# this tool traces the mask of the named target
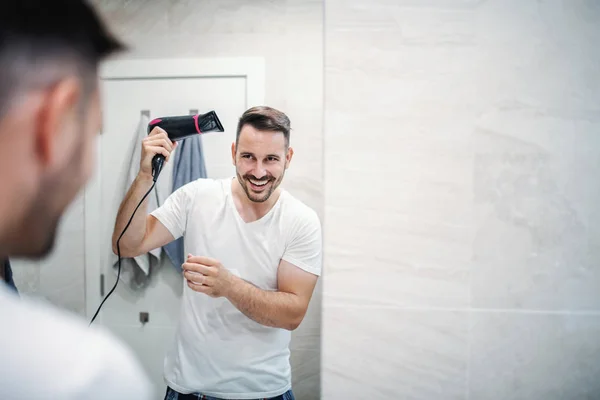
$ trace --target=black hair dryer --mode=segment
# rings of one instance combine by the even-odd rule
[[[171,141],[179,141],[192,136],[200,134],[204,134],[210,132],[224,132],[223,127],[215,111],[211,111],[203,114],[163,117],[152,120],[148,125],[147,130],[148,134],[157,126],[166,131],[167,135]],[[161,154],[157,154],[153,157],[152,164],[152,173],[155,183],[165,162],[165,157]]]

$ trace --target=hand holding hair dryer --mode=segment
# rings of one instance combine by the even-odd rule
[[[163,117],[152,120],[148,125],[147,130],[148,134],[157,126],[166,131],[167,135],[171,141],[179,141],[197,134],[202,134],[210,132],[224,132],[223,127],[215,111],[211,111],[203,114]],[[165,157],[161,154],[157,154],[153,157],[152,164],[152,173],[155,183],[165,162]]]

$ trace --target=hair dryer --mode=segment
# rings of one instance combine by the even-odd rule
[[[204,114],[164,117],[153,119],[148,125],[147,130],[148,134],[157,126],[166,131],[167,135],[171,141],[179,141],[191,136],[211,132],[224,132],[223,126],[214,110]],[[161,154],[157,154],[153,157],[152,164],[152,173],[155,183],[165,162],[165,157]]]

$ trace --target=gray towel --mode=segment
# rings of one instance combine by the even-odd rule
[[[207,177],[206,167],[203,155],[201,136],[197,135],[186,139],[179,143],[175,156],[173,168],[173,183],[172,190],[173,192],[182,186],[198,179]],[[182,237],[162,247],[164,251],[177,270],[181,272],[181,267],[185,259],[184,246],[184,242]]]

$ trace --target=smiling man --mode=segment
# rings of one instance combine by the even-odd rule
[[[292,399],[289,343],[292,331],[298,327],[304,317],[321,269],[321,226],[317,214],[279,186],[294,155],[290,144],[290,121],[284,113],[269,107],[255,107],[246,111],[239,120],[236,138],[231,150],[237,176],[225,179],[199,179],[180,188],[169,197],[163,206],[148,215],[144,212],[138,212],[120,243],[122,256],[131,257],[142,254],[183,236],[188,256],[183,266],[185,287],[183,294],[181,315],[175,341],[165,359],[166,399],[193,399],[209,397],[220,399]],[[158,153],[170,157],[174,145],[160,128],[155,128],[144,141],[140,171],[119,210],[113,237],[113,245],[142,197],[152,185],[151,158]]]

